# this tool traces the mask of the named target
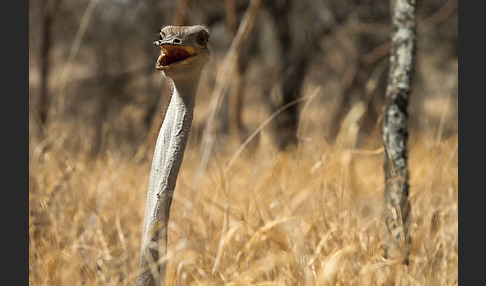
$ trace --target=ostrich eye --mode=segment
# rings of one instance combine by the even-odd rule
[[[209,38],[207,34],[208,33],[202,32],[197,36],[197,43],[201,45],[206,45],[208,42],[208,38]]]

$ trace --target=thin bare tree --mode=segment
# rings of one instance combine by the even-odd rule
[[[409,230],[410,211],[409,192],[408,149],[407,150],[408,128],[407,124],[408,118],[407,108],[412,88],[412,82],[414,70],[414,63],[416,44],[416,23],[415,14],[416,0],[391,0],[391,17],[392,23],[390,65],[386,95],[385,109],[383,119],[384,162],[385,182],[384,198],[385,202],[385,256],[401,259],[407,264],[411,240]]]

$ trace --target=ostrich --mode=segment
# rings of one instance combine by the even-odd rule
[[[161,48],[161,54],[156,61],[155,68],[165,75],[173,87],[173,92],[166,115],[160,130],[156,143],[149,180],[145,211],[139,273],[137,283],[140,286],[164,284],[166,269],[167,239],[170,208],[178,175],[182,161],[188,136],[192,121],[195,102],[195,96],[202,69],[209,59],[212,52],[208,44],[209,36],[208,30],[205,26],[197,25],[195,26],[166,26],[159,32],[159,40],[153,43]]]

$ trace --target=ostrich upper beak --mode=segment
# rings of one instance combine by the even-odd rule
[[[167,44],[163,43],[165,44],[160,44],[161,54],[158,58],[155,66],[157,70],[162,70],[166,68],[170,65],[177,62],[184,60],[195,55],[196,55],[196,51],[193,47],[182,45]]]

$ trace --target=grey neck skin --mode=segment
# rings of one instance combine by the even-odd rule
[[[165,281],[167,245],[168,222],[171,204],[176,183],[183,157],[192,120],[195,103],[195,94],[199,80],[199,76],[190,78],[173,80],[168,78],[172,83],[174,90],[165,118],[158,136],[153,157],[146,201],[139,275],[137,285],[141,286],[156,285],[163,285]],[[156,263],[162,257],[163,261]]]

